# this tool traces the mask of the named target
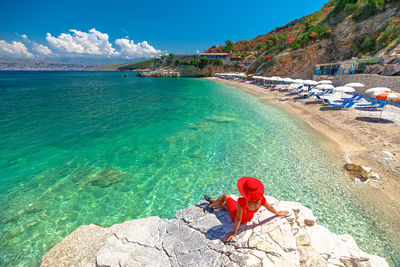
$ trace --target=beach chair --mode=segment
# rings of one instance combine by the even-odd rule
[[[359,96],[361,96],[357,93],[352,96],[353,97],[347,98],[342,98],[340,99],[347,100],[353,100],[357,98]]]
[[[379,102],[379,100],[374,98],[369,98],[368,100],[372,101],[371,103],[363,104],[357,104],[357,107],[372,107],[376,106]]]
[[[356,102],[362,99],[364,97],[361,95],[359,95],[355,97],[354,96],[351,98],[340,98],[343,100],[350,100]]]
[[[300,96],[300,97],[305,98],[309,98],[315,95],[315,92],[310,92],[312,93],[305,94]]]
[[[386,101],[381,100],[377,100],[375,104],[373,105],[363,106],[359,107],[362,108],[372,110],[380,110],[384,108],[388,102]]]
[[[356,103],[352,101],[346,101],[341,104],[337,104],[331,103],[329,105],[335,108],[340,109],[349,109]]]
[[[315,97],[319,100],[324,104],[330,104],[331,102],[330,103],[329,99],[322,98],[320,95],[316,94],[315,93]]]
[[[290,95],[294,95],[299,94],[305,91],[306,90],[302,89],[301,90],[297,92],[295,91],[290,92]]]

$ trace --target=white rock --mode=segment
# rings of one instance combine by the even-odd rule
[[[369,176],[373,179],[380,179],[380,175],[377,173],[371,173],[371,176]]]
[[[361,167],[365,172],[370,173],[372,170],[372,168],[365,166],[361,166]]]
[[[382,153],[389,157],[391,157],[395,155],[391,152],[387,151],[382,151]]]
[[[93,225],[81,226],[43,256],[41,266],[273,266],[384,266],[388,266],[385,260],[377,256],[369,255],[359,249],[351,236],[334,234],[324,227],[317,224],[317,220],[311,210],[296,202],[279,202],[269,196],[268,201],[275,205],[275,209],[291,211],[291,215],[285,218],[276,216],[262,207],[251,222],[241,225],[233,243],[223,243],[225,237],[233,228],[233,224],[227,211],[222,209],[216,209],[212,214],[204,211],[205,202],[201,202],[196,205],[177,212],[176,219],[166,220],[155,217],[129,221],[106,228]]]

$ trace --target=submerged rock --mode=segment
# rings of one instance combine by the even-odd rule
[[[296,202],[280,202],[269,196],[266,200],[280,210],[287,210],[291,213],[286,217],[278,217],[263,208],[258,212],[250,223],[241,225],[234,242],[224,243],[223,238],[234,228],[227,210],[222,209],[216,210],[212,213],[204,212],[206,202],[202,202],[177,212],[176,219],[166,220],[155,217],[129,221],[106,228],[94,225],[81,226],[43,256],[41,266],[344,266],[389,266],[383,258],[368,254],[359,249],[351,236],[334,234],[324,227],[317,224],[317,220],[309,209]]]
[[[238,120],[235,117],[231,116],[220,115],[222,116],[213,116],[206,118],[209,121],[217,123],[232,123],[237,121]]]
[[[81,187],[82,189],[88,186],[92,186],[101,187],[105,188],[122,182],[129,177],[129,174],[125,172],[111,168],[107,168],[103,169],[99,168],[94,171],[94,172],[87,176],[85,180],[81,182],[82,186]]]

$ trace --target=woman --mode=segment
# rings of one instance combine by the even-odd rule
[[[234,227],[233,232],[230,232],[226,237],[226,241],[230,241],[233,240],[236,234],[241,223],[245,223],[251,221],[255,214],[262,205],[268,210],[273,213],[279,216],[287,216],[289,211],[276,211],[274,207],[267,202],[264,196],[264,187],[262,183],[258,180],[254,178],[248,177],[241,177],[237,183],[238,189],[240,193],[243,197],[240,197],[237,202],[233,199],[226,193],[221,196],[216,200],[211,198],[206,195],[204,196],[206,200],[210,202],[208,207],[212,210],[215,207],[220,207],[224,208],[228,210],[232,220]]]

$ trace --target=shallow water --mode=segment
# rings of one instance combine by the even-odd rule
[[[340,161],[336,161],[315,139],[315,135],[300,121],[238,90],[212,81],[200,79],[175,79],[120,77],[114,72],[1,72],[0,78],[0,265],[38,265],[43,254],[80,225],[92,223],[107,226],[124,221],[154,215],[164,218],[174,218],[176,211],[200,200],[205,192],[214,197],[226,192],[238,195],[235,182],[242,176],[257,177],[265,183],[266,193],[283,200],[299,201],[311,208],[321,223],[336,233],[346,233],[352,235],[363,250],[383,256],[394,265],[400,264],[400,254],[370,219],[377,211],[358,206],[359,201],[343,185],[349,178],[341,169]]]

